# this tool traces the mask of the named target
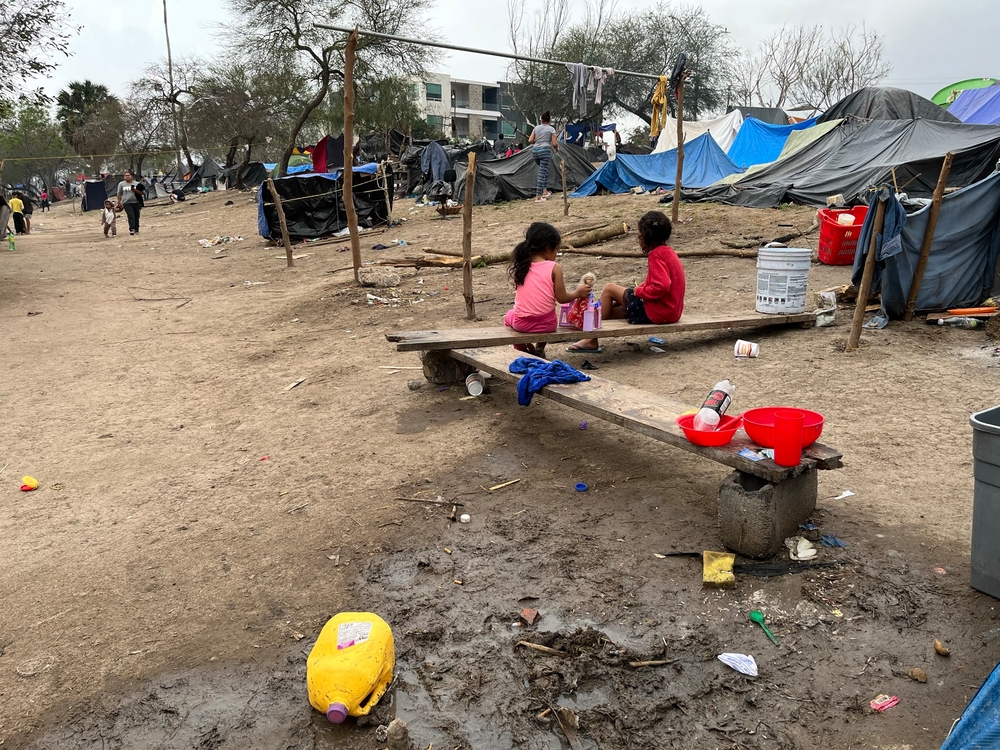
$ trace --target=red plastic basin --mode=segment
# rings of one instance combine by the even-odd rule
[[[705,447],[716,447],[728,444],[742,424],[742,417],[724,415],[719,425],[719,429],[712,431],[697,430],[693,428],[694,415],[688,414],[677,417],[676,422],[681,428],[688,440],[693,444]]]
[[[774,448],[775,411],[786,409],[800,412],[804,415],[803,430],[803,449],[816,441],[822,433],[825,418],[817,412],[793,407],[776,406],[751,409],[745,412],[742,416],[744,429],[749,437],[760,446],[767,448]]]

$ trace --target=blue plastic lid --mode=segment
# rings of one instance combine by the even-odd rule
[[[575,489],[579,492],[584,492],[588,490],[588,486],[586,483],[580,482],[575,485]]]

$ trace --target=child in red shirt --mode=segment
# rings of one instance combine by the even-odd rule
[[[686,283],[683,267],[675,252],[666,244],[672,232],[672,226],[668,217],[660,211],[650,211],[641,218],[638,225],[639,246],[647,256],[648,268],[646,277],[643,283],[632,289],[613,284],[606,285],[602,293],[601,304],[604,319],[623,318],[630,324],[667,324],[677,322],[682,315]],[[596,338],[582,340],[568,347],[567,352],[598,353],[602,351]]]

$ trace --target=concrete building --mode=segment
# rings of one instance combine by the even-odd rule
[[[485,82],[454,78],[444,73],[429,73],[416,86],[415,94],[422,117],[431,125],[440,129],[447,138],[478,140],[485,138],[494,141],[502,131],[506,137],[514,135],[515,127],[523,131],[523,118],[514,114],[512,100],[503,94],[506,84]]]

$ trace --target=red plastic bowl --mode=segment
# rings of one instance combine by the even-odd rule
[[[825,418],[817,412],[793,407],[763,407],[747,410],[742,416],[744,429],[749,437],[760,446],[767,448],[774,448],[775,411],[786,409],[799,412],[804,415],[803,430],[803,449],[816,441],[822,433]]]
[[[686,437],[693,444],[706,447],[716,447],[726,445],[730,442],[742,423],[742,417],[724,415],[716,431],[707,431],[697,430],[693,428],[694,415],[688,414],[677,418],[676,423],[680,426]]]

